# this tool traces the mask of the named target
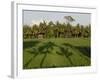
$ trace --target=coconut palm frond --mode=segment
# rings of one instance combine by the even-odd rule
[[[65,19],[71,22],[75,21],[75,19],[71,16],[64,16]]]

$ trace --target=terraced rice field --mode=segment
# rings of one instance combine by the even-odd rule
[[[91,64],[91,53],[90,38],[55,38],[51,39],[28,39],[23,41],[23,69],[30,69],[43,68],[47,68],[64,67],[75,67],[79,66],[77,67],[84,66],[90,66]]]

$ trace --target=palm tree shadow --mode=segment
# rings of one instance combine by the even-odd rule
[[[59,49],[59,51],[56,51],[57,54],[63,56],[67,57],[65,58],[68,59],[71,65],[74,66],[75,66],[75,65],[71,59],[70,57],[74,54],[70,51],[69,52],[69,48],[76,49],[78,50],[83,54],[89,57],[91,57],[90,52],[90,47],[86,47],[74,46],[70,45],[72,44],[65,43],[60,46],[59,46],[52,42],[51,41],[47,42],[46,42],[37,48],[37,47],[34,46],[36,45],[40,42],[36,41],[34,44],[34,45],[30,43],[31,44],[27,45],[25,43],[26,47],[24,48],[29,47],[31,47],[29,45],[31,45],[32,49],[33,50],[28,50],[27,52],[33,55],[31,59],[29,59],[25,65],[23,67],[27,69],[29,64],[36,58],[39,53],[40,55],[43,54],[44,55],[40,63],[40,68],[44,68],[45,67],[46,69],[46,66],[43,66],[45,60],[48,54],[51,54],[53,49],[55,48],[53,47],[58,47]],[[55,65],[53,66],[51,67],[58,67]]]
[[[70,53],[67,45],[67,48],[63,47],[59,47],[60,51],[56,51],[57,54],[60,55],[67,57],[65,58],[68,59],[71,65],[73,66],[74,65],[71,59],[70,60],[70,56],[74,55],[73,54],[71,51]]]
[[[41,42],[38,40],[33,40],[31,41],[23,41],[23,49],[30,48],[35,46],[39,43]]]
[[[90,58],[91,56],[91,48],[90,47],[78,46],[73,46],[70,44],[68,44],[64,43],[63,45],[67,47],[69,46],[70,47],[74,49],[76,49],[82,53],[84,55]]]
[[[26,51],[34,56],[33,57],[29,59],[27,63],[22,67],[24,68],[28,68],[28,66],[35,58],[39,53],[37,49],[33,47],[31,51],[29,50],[30,51]]]
[[[41,46],[38,48],[38,49],[41,54],[45,54],[44,55],[40,63],[40,68],[43,68],[43,64],[48,54],[50,54],[52,50],[53,50],[55,46],[58,46],[56,45],[52,42],[47,42],[45,43]]]
[[[86,47],[76,46],[74,47],[79,50],[82,54],[90,58],[91,56],[91,48],[90,47]]]
[[[61,44],[64,45],[67,49],[68,47],[72,48],[75,46],[72,45],[67,43],[63,43],[65,44]]]
[[[44,54],[44,55],[40,63],[40,68],[43,68],[43,64],[48,54],[50,54],[54,47],[55,46],[57,46],[52,42],[47,42],[45,43],[39,47],[38,48],[34,47],[33,46],[32,50],[30,50],[26,51],[34,56],[30,59],[28,61],[23,67],[26,68],[28,68],[28,66],[31,62],[32,61],[35,59],[38,54]]]

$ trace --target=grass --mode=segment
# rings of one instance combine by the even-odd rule
[[[63,67],[70,67],[85,66],[89,66],[91,65],[91,61],[90,61],[91,59],[90,48],[91,50],[90,45],[90,38],[54,38],[52,39],[28,39],[23,41],[23,69],[27,69],[42,68],[46,68]]]

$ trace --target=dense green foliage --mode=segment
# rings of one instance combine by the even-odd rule
[[[38,38],[59,38],[74,37],[90,37],[91,29],[91,25],[90,24],[86,26],[79,24],[78,24],[74,26],[70,23],[74,21],[76,21],[70,16],[66,16],[63,18],[65,18],[67,22],[65,23],[61,23],[58,21],[55,23],[51,21],[47,23],[46,21],[41,22],[37,25],[38,24],[33,24],[32,26],[26,25],[23,26],[23,33],[24,31],[23,35],[24,39],[28,39],[31,38],[29,39]]]
[[[32,26],[27,25],[23,25],[23,69],[43,68],[47,68],[62,67],[68,67],[85,66],[90,66],[91,64],[91,48],[90,44],[91,34],[91,26],[90,24],[86,26],[84,25],[79,24],[75,25],[72,25],[72,22],[76,21],[70,16],[64,16],[66,23],[61,23],[58,21],[57,20],[55,24],[53,21],[49,21],[48,23],[45,21],[39,23],[38,25],[34,23]]]
[[[54,38],[50,39],[30,39],[24,40],[23,45],[23,69],[27,69],[42,68],[46,68],[63,67],[68,67],[85,66],[90,66],[91,64],[90,46],[90,39],[88,38]]]

